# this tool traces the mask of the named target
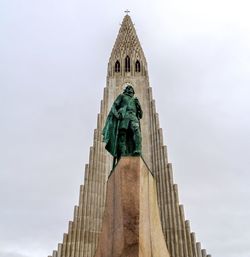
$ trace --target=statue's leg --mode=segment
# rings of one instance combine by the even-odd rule
[[[118,147],[119,155],[122,156],[126,155],[126,130],[124,129],[120,129],[118,137]]]
[[[137,122],[132,121],[131,124],[131,128],[133,132],[133,136],[135,147],[134,152],[133,150],[133,155],[141,155],[141,140],[142,142],[140,127],[139,128],[139,123]]]

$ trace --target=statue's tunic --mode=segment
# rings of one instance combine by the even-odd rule
[[[119,129],[128,129],[129,125],[129,122],[134,123],[138,123],[139,125],[139,118],[143,117],[142,116],[142,111],[139,104],[138,100],[135,98],[125,94],[120,94],[115,101],[111,110],[112,110],[114,114],[119,113],[122,115],[122,118],[119,125]]]

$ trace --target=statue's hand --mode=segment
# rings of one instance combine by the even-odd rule
[[[118,113],[118,119],[121,120],[123,118],[122,113]]]
[[[123,108],[122,108],[118,110],[118,119],[122,120],[123,118],[123,110],[124,112]]]
[[[137,97],[135,97],[134,100],[136,105],[139,106],[140,106],[140,105],[139,101]]]
[[[119,113],[117,112],[115,113],[114,114],[117,119],[119,119]]]
[[[122,118],[122,114],[119,112],[117,112],[114,114],[117,119],[121,120]]]

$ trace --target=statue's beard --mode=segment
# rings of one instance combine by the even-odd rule
[[[124,94],[129,96],[132,97],[134,96],[134,93],[132,92],[124,92]]]

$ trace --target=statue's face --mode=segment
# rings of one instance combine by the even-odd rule
[[[132,86],[129,85],[125,88],[124,93],[132,96],[134,95],[134,90]]]

